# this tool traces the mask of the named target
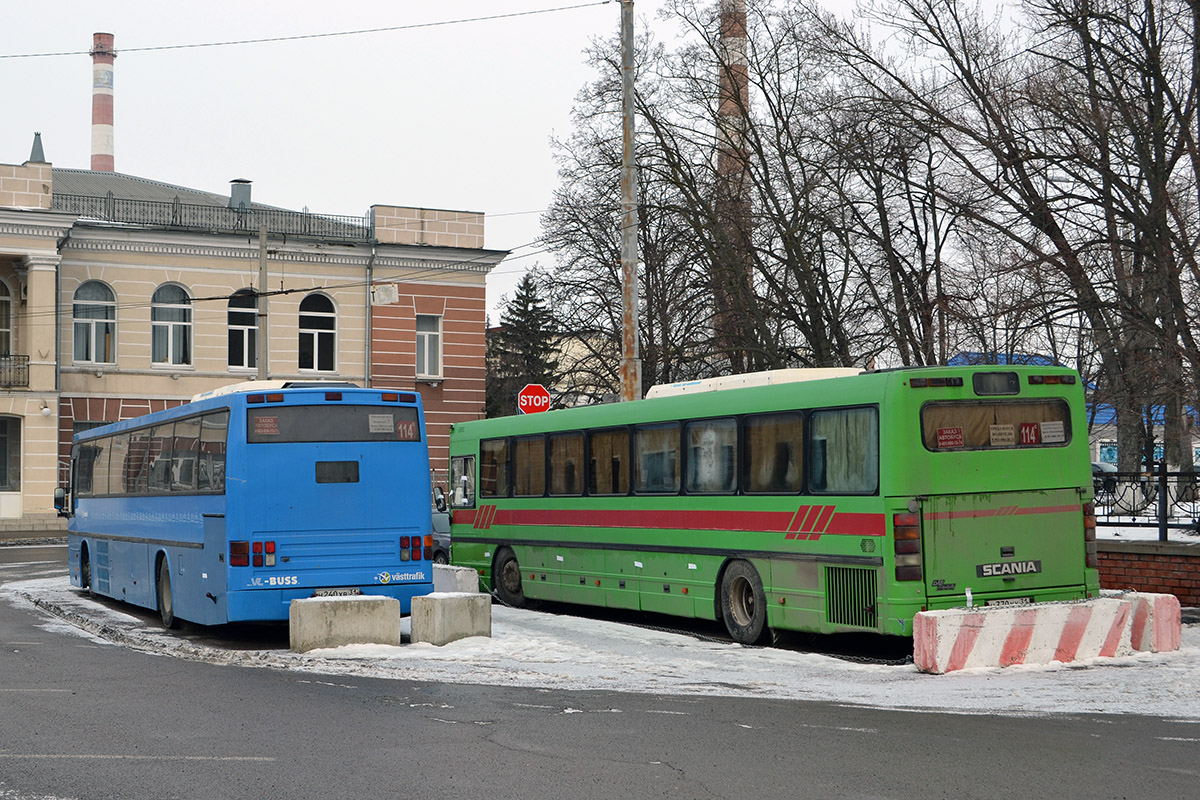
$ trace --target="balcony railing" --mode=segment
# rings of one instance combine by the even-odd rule
[[[149,227],[224,233],[255,233],[264,225],[270,235],[295,236],[347,241],[370,241],[372,234],[369,214],[359,217],[309,213],[278,209],[242,208],[188,204],[179,202],[168,202],[122,199],[109,196],[99,197],[54,193],[53,209],[97,220]]]
[[[0,355],[0,385],[7,388],[16,387],[29,387],[29,355]]]

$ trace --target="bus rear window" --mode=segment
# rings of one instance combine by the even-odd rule
[[[392,441],[420,442],[421,436],[416,407],[398,407],[344,405],[317,405],[313,406],[278,406],[247,409],[247,442],[252,443],[282,443]]]
[[[935,452],[961,450],[1028,448],[1063,446],[1071,442],[1070,410],[1065,400],[936,403],[926,404],[921,411],[922,440],[926,448]]]

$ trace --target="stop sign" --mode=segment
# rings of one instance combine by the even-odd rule
[[[518,394],[517,404],[519,413],[525,414],[530,413],[544,412],[550,408],[551,397],[549,391],[541,384],[527,384]]]

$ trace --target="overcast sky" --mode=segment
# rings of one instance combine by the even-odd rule
[[[615,36],[619,29],[620,3],[588,0],[441,0],[435,3],[358,0],[255,3],[214,0],[198,3],[54,1],[5,3],[0,35],[0,163],[22,163],[29,158],[34,131],[41,131],[46,158],[58,167],[90,168],[92,33],[109,32],[115,36],[115,171],[223,194],[234,177],[253,180],[253,200],[279,206],[340,214],[362,214],[375,203],[485,212],[487,247],[514,251],[489,280],[490,308],[539,257],[529,245],[539,236],[539,212],[547,206],[557,180],[548,139],[568,132],[573,98],[590,77],[581,53],[596,37]],[[140,51],[136,49],[428,24],[581,5],[586,7],[529,15],[354,35],[222,46]],[[637,17],[652,20],[663,0],[635,0]],[[43,57],[9,57],[36,53],[70,53]]]

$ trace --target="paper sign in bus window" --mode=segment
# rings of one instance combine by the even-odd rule
[[[278,416],[260,415],[253,416],[254,426],[254,434],[260,436],[278,436],[280,433]]]
[[[370,433],[375,434],[386,434],[392,432],[393,420],[393,416],[390,414],[371,414],[368,416]]]
[[[990,445],[994,447],[1010,447],[1016,445],[1016,430],[1014,425],[1010,424],[994,424],[990,426]]]
[[[962,427],[937,428],[937,444],[938,448],[952,448],[965,446],[964,431]]]
[[[1066,441],[1065,436],[1065,427],[1063,421],[1048,421],[1040,423],[1040,433],[1042,443],[1063,443]]]

